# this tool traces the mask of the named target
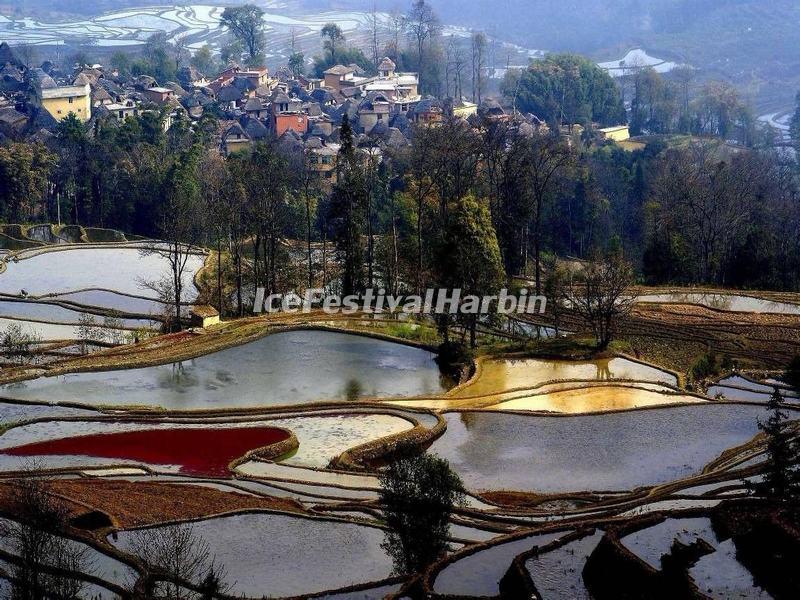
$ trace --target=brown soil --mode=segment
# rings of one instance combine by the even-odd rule
[[[150,525],[175,520],[194,519],[231,511],[251,509],[268,509],[292,512],[305,512],[300,504],[290,499],[259,497],[221,491],[206,487],[176,484],[79,479],[53,481],[48,485],[53,492],[65,498],[108,514],[120,528]],[[78,514],[86,511],[83,507]]]

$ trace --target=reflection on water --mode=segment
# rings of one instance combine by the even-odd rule
[[[391,574],[392,562],[381,548],[383,533],[380,529],[350,523],[322,521],[279,514],[248,514],[204,520],[193,524],[197,535],[206,541],[217,565],[224,569],[226,582],[231,584],[230,594],[238,596],[261,597],[266,591],[274,597],[299,596],[384,579]],[[119,548],[130,551],[133,547],[134,532],[121,531],[117,540],[108,540]]]
[[[589,380],[606,381],[618,379],[633,380],[677,385],[677,378],[668,372],[624,358],[612,358],[589,361],[577,361],[538,359],[521,359],[517,360],[497,359],[483,361],[478,378],[454,394],[457,397],[472,396],[497,393],[512,389],[532,387],[549,381],[568,380]]]
[[[33,380],[20,385],[0,387],[0,392],[8,397],[26,399],[66,400],[90,404],[127,405],[152,405],[175,409],[271,406],[358,397],[384,397],[434,394],[443,390],[433,353],[400,344],[352,335],[318,331],[295,331],[274,334],[248,344],[179,363],[137,369],[76,374]]]
[[[638,486],[666,482],[696,473],[725,450],[749,441],[758,433],[757,418],[766,416],[762,407],[705,404],[670,408],[586,416],[560,417],[519,416],[500,412],[452,413],[446,415],[447,432],[432,445],[431,451],[447,459],[470,490],[501,489],[544,492],[563,492],[585,490],[627,490]]]

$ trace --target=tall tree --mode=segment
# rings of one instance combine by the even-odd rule
[[[181,306],[186,299],[184,295],[184,286],[190,258],[196,254],[203,230],[201,220],[202,210],[198,169],[200,149],[195,146],[181,153],[167,171],[162,188],[164,198],[163,203],[158,212],[158,231],[163,241],[155,242],[143,247],[141,252],[145,254],[158,254],[165,257],[169,264],[170,272],[166,279],[159,281],[143,281],[142,283],[158,293],[163,301],[173,305],[172,328],[179,330],[181,326]]]
[[[496,295],[505,278],[499,247],[486,203],[468,195],[455,204],[449,218],[446,223],[443,238],[438,247],[436,265],[438,273],[438,285],[445,289],[461,290],[462,297],[469,295],[480,297]],[[470,345],[474,348],[476,344],[476,330],[479,314],[458,315],[470,333]]]
[[[344,44],[345,38],[344,34],[340,27],[334,23],[327,23],[321,30],[320,34],[323,39],[323,49],[328,52],[331,64],[336,64],[337,51],[339,47]]]
[[[332,192],[328,209],[328,219],[331,225],[342,271],[341,291],[343,295],[351,295],[364,290],[365,280],[364,265],[366,256],[363,241],[367,219],[367,194],[364,167],[353,144],[353,134],[346,114],[343,119],[340,132],[341,146],[337,161],[337,181]]]
[[[568,291],[569,301],[574,311],[583,318],[593,331],[598,349],[603,350],[607,348],[617,331],[619,321],[631,311],[636,298],[630,289],[634,281],[633,269],[623,256],[621,251],[612,251],[587,263],[582,273],[571,273]]]
[[[759,420],[758,425],[766,439],[766,470],[761,481],[750,485],[751,489],[760,496],[773,500],[784,502],[797,499],[800,494],[800,474],[798,470],[798,448],[789,425],[789,416],[784,410],[784,397],[776,387],[767,404],[770,415],[765,423]]]
[[[221,16],[221,23],[226,26],[247,51],[249,64],[256,65],[263,61],[263,56],[265,40],[265,32],[264,13],[262,9],[254,5],[226,7]]]
[[[0,210],[3,218],[15,223],[32,220],[35,214],[44,212],[46,196],[48,189],[49,178],[56,165],[56,156],[39,144],[19,144],[0,146],[0,181],[4,182],[0,187]]]
[[[426,46],[431,40],[437,36],[440,29],[440,22],[432,7],[424,0],[414,0],[410,9],[405,18],[406,31],[413,42],[417,60],[417,69],[421,76],[424,73],[426,64]]]
[[[480,104],[482,99],[483,89],[485,84],[483,76],[486,65],[487,40],[485,34],[481,32],[473,32],[471,39],[472,73],[472,102]]]

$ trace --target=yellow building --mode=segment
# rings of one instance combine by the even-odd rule
[[[599,133],[603,139],[610,140],[617,142],[622,142],[630,139],[629,127],[626,125],[621,125],[607,128],[602,128],[598,130]]]
[[[84,122],[89,120],[91,116],[91,91],[90,84],[80,86],[70,86],[46,88],[41,90],[41,106],[55,119],[59,121],[65,119],[69,113],[73,113],[80,120]]]

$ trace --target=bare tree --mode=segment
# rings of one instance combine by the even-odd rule
[[[223,582],[224,574],[216,565],[207,542],[197,532],[190,522],[135,531],[131,544],[131,551],[145,562],[151,571],[149,581],[148,597],[164,597],[173,600],[192,600],[203,597],[211,598],[226,591],[227,587]],[[190,589],[187,584],[198,590]]]
[[[616,332],[619,320],[629,314],[636,300],[631,288],[634,278],[632,266],[624,258],[621,252],[616,251],[588,262],[582,273],[571,272],[569,276],[569,301],[574,311],[586,321],[594,333],[598,349],[603,350],[607,348]]]
[[[418,73],[422,74],[425,63],[425,46],[438,32],[440,28],[440,24],[438,18],[430,5],[423,0],[415,0],[406,16],[405,22],[405,26],[409,36],[413,40],[417,54],[418,64]]]
[[[12,597],[16,600],[40,600],[44,598],[56,600],[69,600],[79,597],[85,585],[79,574],[91,575],[92,570],[87,547],[62,536],[68,525],[68,510],[62,501],[48,493],[45,482],[32,473],[36,466],[29,466],[30,474],[14,482],[12,487],[16,521],[6,521],[0,533],[7,540],[9,552],[19,558],[13,565]]]
[[[160,293],[159,299],[171,301],[174,309],[174,318],[173,327],[177,329],[181,328],[181,306],[184,300],[184,278],[187,273],[190,258],[197,255],[202,234],[201,217],[203,213],[200,198],[200,186],[198,178],[198,157],[195,149],[190,149],[184,153],[169,170],[164,187],[165,200],[158,217],[158,227],[162,240],[143,245],[139,251],[145,255],[159,255],[165,258],[169,266],[169,279],[171,288],[167,294],[161,279],[155,282],[143,282],[145,286]]]
[[[370,49],[372,56],[373,64],[377,66],[380,59],[379,52],[380,52],[379,39],[379,23],[376,3],[373,1],[372,9],[370,17]]]
[[[487,44],[487,40],[485,34],[481,32],[474,32],[471,37],[472,76],[472,101],[479,104],[481,103],[482,95],[484,84],[483,75],[486,65],[485,66]]]
[[[30,364],[36,361],[37,357],[33,350],[42,342],[41,336],[37,332],[30,330],[25,330],[20,324],[12,323],[7,326],[0,336],[0,352],[14,362],[22,364]]]

